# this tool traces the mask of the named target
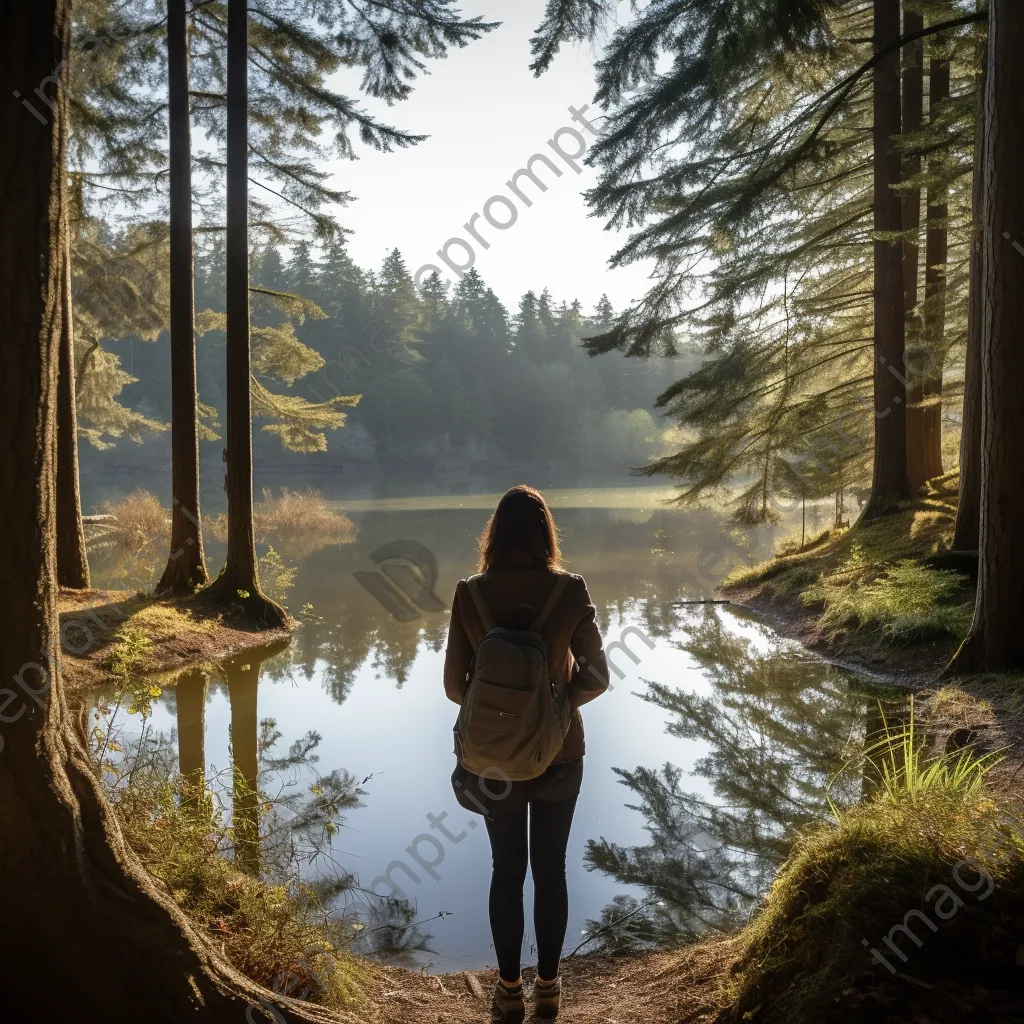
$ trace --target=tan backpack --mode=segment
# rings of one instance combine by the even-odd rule
[[[457,755],[464,769],[479,776],[520,782],[534,778],[544,773],[560,751],[571,720],[565,692],[559,690],[549,676],[546,645],[541,632],[564,592],[569,576],[561,573],[543,610],[528,630],[519,630],[496,626],[480,589],[478,576],[468,578],[467,585],[486,632],[470,666],[468,690],[462,704],[455,729]]]

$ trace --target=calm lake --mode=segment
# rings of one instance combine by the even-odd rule
[[[566,953],[574,949],[612,903],[631,912],[646,902],[666,935],[727,923],[747,913],[776,870],[794,829],[828,813],[826,788],[872,726],[875,703],[854,677],[829,667],[743,614],[721,605],[683,604],[711,591],[728,569],[771,554],[772,532],[726,534],[717,513],[665,508],[671,490],[623,485],[547,490],[560,528],[567,568],[586,577],[607,645],[615,643],[611,692],[583,709],[587,738],[585,778],[569,848],[571,914]],[[363,792],[324,853],[302,869],[312,879],[341,873],[353,876],[333,908],[364,925],[357,947],[387,960],[445,972],[494,964],[486,912],[490,856],[482,821],[460,808],[451,792],[453,705],[445,697],[441,683],[448,610],[456,580],[474,572],[476,542],[503,483],[478,493],[402,495],[399,487],[321,488],[357,526],[352,542],[319,547],[314,539],[281,555],[297,572],[287,605],[302,620],[290,648],[264,660],[257,655],[205,679],[188,677],[156,699],[144,728],[175,746],[183,771],[203,765],[208,773],[256,772],[312,731],[320,736],[315,767],[281,769],[279,784],[296,792],[335,770],[346,773]],[[400,562],[411,557],[428,582],[435,561],[437,603],[401,583]],[[844,777],[831,791],[838,803],[860,799],[860,781]],[[86,508],[124,492],[117,482],[87,489]],[[272,719],[280,736],[272,751],[257,749],[257,730]],[[138,735],[141,720],[119,713],[125,736]],[[221,554],[214,544],[209,553],[213,570]]]

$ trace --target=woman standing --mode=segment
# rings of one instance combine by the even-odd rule
[[[535,885],[534,918],[538,958],[534,1000],[538,1017],[557,1017],[560,1000],[559,964],[568,920],[566,849],[583,774],[584,736],[579,707],[603,693],[608,685],[607,666],[594,608],[583,578],[562,572],[554,519],[541,493],[521,484],[504,493],[480,540],[480,574],[456,585],[443,679],[447,696],[463,707],[457,732],[457,750],[466,751],[458,736],[480,686],[495,687],[488,679],[478,685],[474,676],[475,658],[486,638],[490,649],[522,643],[527,654],[540,650],[539,684],[548,712],[561,722],[553,758],[529,779],[502,771],[482,777],[468,770],[461,761],[452,779],[461,804],[484,814],[494,861],[488,912],[500,974],[492,1007],[492,1024],[520,1024],[526,1017],[520,962],[525,929],[523,890],[528,865]],[[476,704],[478,721],[485,718],[486,738],[497,749],[524,748],[514,733],[528,718],[514,705],[493,698]],[[505,692],[522,701],[521,687],[513,685]],[[530,749],[534,756],[545,747],[540,741]]]

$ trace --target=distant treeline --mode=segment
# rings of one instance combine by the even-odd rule
[[[592,358],[581,348],[580,339],[610,329],[617,314],[606,296],[588,313],[579,302],[555,302],[548,290],[526,293],[512,315],[474,269],[448,290],[435,277],[417,290],[400,253],[393,250],[376,273],[358,268],[340,242],[318,252],[303,242],[289,253],[269,244],[253,258],[254,329],[282,329],[268,349],[273,356],[257,374],[277,393],[319,403],[340,395],[362,395],[343,428],[326,432],[327,451],[291,451],[286,432],[254,429],[257,463],[295,468],[398,463],[431,465],[449,459],[470,465],[528,463],[618,469],[642,465],[659,452],[665,425],[653,408],[657,396],[687,368],[680,359],[635,360],[615,353]],[[224,246],[219,237],[198,248],[196,263],[196,305],[200,330],[210,327],[197,341],[199,401],[210,409],[206,458],[218,444],[224,399],[224,338],[218,315],[224,308]],[[119,400],[152,423],[170,421],[169,347],[166,332],[150,343],[125,340],[103,343],[136,381],[125,387]],[[82,453],[90,469],[161,463],[170,443],[167,433],[144,434],[141,446],[123,438],[110,451]],[[296,304],[279,292],[304,299]]]

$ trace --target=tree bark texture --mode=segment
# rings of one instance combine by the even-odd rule
[[[1024,501],[1024,258],[1024,162],[1024,5],[1017,0],[993,0],[990,8],[988,77],[985,100],[986,137],[984,187],[982,386],[981,479],[979,577],[975,615],[969,647],[968,664],[989,671],[1024,669],[1024,535],[1021,524]]]
[[[84,589],[91,586],[81,511],[76,398],[76,378],[72,308],[72,272],[69,228],[65,223],[63,230],[64,236],[62,286],[61,290],[62,318],[58,372],[57,417],[57,483],[56,505],[57,527],[57,569],[59,586],[71,589]]]
[[[894,510],[896,503],[907,497],[906,448],[906,400],[904,355],[905,327],[903,260],[902,246],[877,237],[874,244],[874,410],[875,424],[874,469],[871,495],[862,517],[865,522]],[[874,226],[876,233],[899,233],[902,228],[902,200],[894,189],[901,181],[901,158],[894,141],[901,131],[900,51],[895,46],[901,33],[900,0],[874,0],[874,43],[876,54],[891,47],[893,51],[878,61],[874,69]]]
[[[953,542],[953,551],[974,551],[978,550],[980,527],[981,452],[981,349],[984,324],[984,298],[983,269],[985,149],[985,98],[987,87],[987,63],[983,53],[982,70],[977,85],[978,93],[972,193],[972,230],[969,277],[969,300],[960,450],[960,473],[959,496]]]
[[[945,356],[946,284],[948,257],[948,187],[941,181],[947,152],[941,151],[930,158],[931,173],[927,201],[925,292],[922,339],[908,359],[908,378],[911,383],[908,398],[908,423],[913,416],[918,424],[914,443],[910,443],[910,430],[908,425],[908,482],[911,492],[916,492],[929,480],[942,475],[942,379]],[[934,58],[930,61],[929,84],[929,117],[934,120],[950,97],[950,64],[946,58]]]
[[[904,303],[906,319],[906,349],[915,348],[921,336],[921,318],[918,310],[919,294],[921,208],[921,188],[917,187],[902,192],[904,243]],[[924,39],[919,39],[903,47],[902,114],[902,134],[906,138],[920,130],[923,122],[924,100]],[[908,490],[913,494],[921,485],[918,454],[923,446],[924,420],[919,404],[921,388],[908,376],[908,406],[906,416]],[[904,37],[920,32],[925,28],[923,14],[907,10],[904,14]],[[903,163],[903,180],[909,180],[921,173],[922,159],[919,151],[905,156]]]
[[[201,527],[198,435],[198,406],[195,350],[193,226],[192,221],[191,150],[189,107],[189,68],[186,0],[168,0],[168,106],[170,169],[170,331],[172,411],[172,521],[170,557],[158,587],[158,592],[191,593],[208,582]]]

